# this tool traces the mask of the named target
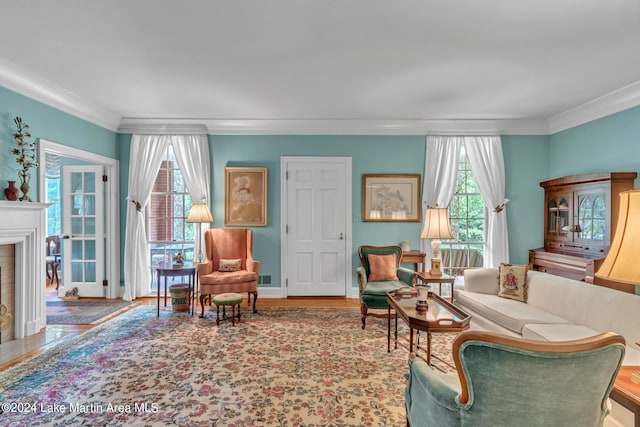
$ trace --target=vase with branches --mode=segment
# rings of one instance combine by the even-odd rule
[[[31,135],[29,129],[29,125],[23,121],[20,117],[15,117],[14,120],[17,130],[13,135],[16,147],[11,150],[12,154],[16,156],[16,163],[19,165],[18,174],[21,183],[20,188],[22,195],[20,198],[21,201],[33,201],[28,194],[29,190],[30,172],[31,168],[37,168],[38,164],[36,161],[36,142],[30,141]]]

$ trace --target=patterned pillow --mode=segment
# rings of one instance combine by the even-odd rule
[[[388,281],[392,280],[397,281],[398,279],[396,267],[396,254],[381,255],[369,254],[368,257],[370,271],[368,281]]]
[[[220,259],[219,264],[219,271],[222,272],[230,272],[239,271],[241,266],[241,260],[239,259]]]
[[[527,303],[527,297],[528,285],[526,281],[526,276],[528,269],[528,265],[514,265],[502,263],[499,269],[499,289],[498,296],[511,299]]]

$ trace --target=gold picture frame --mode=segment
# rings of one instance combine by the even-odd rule
[[[420,222],[421,218],[420,187],[421,176],[417,174],[363,174],[362,191],[362,222]]]
[[[267,167],[225,167],[225,176],[224,185],[225,191],[224,226],[267,226],[267,203],[268,199],[267,188]]]

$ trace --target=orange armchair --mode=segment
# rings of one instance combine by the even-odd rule
[[[197,271],[200,283],[200,302],[202,310],[200,317],[204,317],[204,301],[208,296],[227,292],[240,293],[248,292],[248,304],[251,304],[251,294],[253,294],[253,312],[257,314],[256,303],[258,295],[257,286],[260,262],[253,259],[252,252],[252,229],[233,229],[210,229],[205,232],[204,240],[206,255],[206,260],[197,266]]]

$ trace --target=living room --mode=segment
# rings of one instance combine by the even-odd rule
[[[574,6],[599,14],[604,28],[625,28],[631,36],[609,39],[573,57],[574,65],[563,62],[551,68],[543,46],[511,72],[519,78],[501,86],[484,74],[488,91],[479,90],[467,98],[476,110],[447,111],[447,105],[436,106],[447,84],[439,83],[417,95],[390,77],[371,98],[343,100],[337,94],[350,98],[351,88],[337,83],[331,92],[335,98],[328,103],[317,88],[323,73],[313,74],[313,66],[325,69],[356,67],[341,56],[326,58],[323,64],[311,62],[289,69],[286,54],[278,73],[293,79],[294,72],[304,76],[287,96],[275,89],[253,98],[236,87],[206,93],[218,109],[210,113],[199,93],[184,89],[186,96],[177,96],[182,87],[170,80],[162,80],[155,96],[147,96],[152,107],[145,111],[128,108],[126,97],[118,109],[93,100],[109,98],[103,94],[92,99],[83,97],[81,88],[67,85],[70,79],[59,77],[67,72],[90,73],[58,51],[64,61],[56,64],[48,59],[55,50],[47,41],[46,28],[55,32],[51,21],[42,17],[49,6],[20,9],[19,15],[41,19],[38,33],[22,48],[30,53],[23,56],[7,44],[0,49],[0,148],[0,181],[17,180],[15,158],[9,153],[13,146],[14,116],[28,122],[33,137],[63,148],[100,157],[117,166],[117,185],[112,196],[117,207],[110,239],[116,247],[117,259],[110,259],[107,298],[120,298],[124,293],[124,249],[129,176],[137,169],[129,163],[133,134],[203,132],[207,137],[210,159],[210,206],[214,228],[225,227],[225,167],[266,167],[268,175],[267,225],[253,228],[253,256],[261,262],[261,275],[270,276],[270,284],[259,284],[260,298],[286,298],[286,273],[283,269],[282,240],[283,157],[342,157],[351,159],[351,216],[348,255],[349,263],[345,298],[359,297],[355,272],[360,263],[356,252],[361,245],[389,245],[409,241],[411,248],[420,248],[421,222],[371,222],[362,220],[363,174],[416,174],[425,177],[426,135],[499,135],[502,142],[506,186],[509,260],[513,264],[528,264],[528,250],[543,246],[544,194],[539,182],[569,175],[608,172],[638,172],[640,168],[640,77],[632,54],[638,31],[625,25],[639,11],[630,5],[626,13],[605,11],[595,4]],[[550,17],[538,10],[529,17],[519,15],[517,9],[510,9],[509,29],[515,32],[515,23],[548,24],[551,41],[568,43],[568,47],[556,49],[568,57],[582,44],[613,32],[591,30],[569,36],[546,20]],[[491,98],[509,97],[509,109],[484,112],[479,93]],[[415,106],[415,97],[434,105],[409,115],[390,108],[407,97],[407,110]],[[169,108],[173,100],[188,105],[191,101],[203,108],[199,114],[182,115]],[[297,91],[310,100],[308,110],[296,112],[297,105],[279,105]],[[42,201],[40,169],[31,176],[31,196],[37,202]],[[5,13],[0,30],[6,41],[15,25]],[[138,74],[126,76],[131,84],[120,91],[132,91],[144,73],[138,68]],[[408,8],[400,11],[382,10],[377,20],[386,14],[409,20]],[[536,100],[549,99],[542,110],[526,109],[537,94]],[[146,11],[130,10],[126,18],[142,20]],[[553,74],[549,68],[570,69],[575,77]],[[261,85],[282,89],[286,83],[259,80]],[[570,19],[566,10],[553,10],[564,24]],[[216,39],[233,39],[235,32],[227,28]],[[367,103],[365,110],[348,110],[342,106]],[[518,88],[533,80],[532,89],[521,96]],[[412,71],[395,78],[414,83]],[[163,97],[170,98],[165,110],[155,109]],[[460,77],[451,68],[436,77]],[[595,77],[613,75],[595,89]],[[75,4],[97,21],[100,9],[92,12]],[[97,76],[104,73],[93,70],[94,87],[102,85]],[[449,84],[466,89],[466,78]],[[461,88],[451,94],[451,98],[465,98]],[[335,23],[340,31],[356,24]],[[295,53],[284,37],[276,40]],[[236,71],[252,66],[241,60]],[[368,65],[384,68],[385,60]],[[253,46],[247,39],[237,47]],[[258,85],[247,82],[247,92]],[[110,10],[108,17],[115,19],[119,15]],[[532,31],[531,43],[540,35]],[[393,88],[398,92],[387,102]],[[366,54],[361,61],[374,61]],[[112,56],[102,60],[117,63]],[[512,57],[505,53],[502,64]],[[355,87],[357,78],[348,82]],[[399,43],[411,43],[401,37]]]

